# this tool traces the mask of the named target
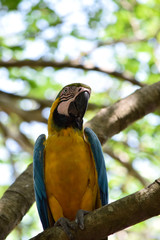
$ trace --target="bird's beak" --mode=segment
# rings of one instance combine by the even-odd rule
[[[83,90],[79,92],[77,96],[75,97],[74,101],[71,102],[69,106],[68,113],[71,116],[75,118],[78,118],[83,119],[83,117],[86,111],[88,105],[88,101],[90,97],[90,91],[87,89],[83,89]]]

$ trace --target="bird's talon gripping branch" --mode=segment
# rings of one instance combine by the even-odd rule
[[[77,211],[75,222],[77,223],[81,230],[84,230],[84,226],[85,228],[84,223],[84,216],[90,212],[88,211],[86,211],[81,209]]]
[[[71,230],[75,230],[75,224],[70,221],[69,220],[69,219],[62,217],[60,218],[59,218],[55,224],[54,225],[54,226],[58,226],[62,227],[63,231],[66,233],[70,240],[73,240],[74,238],[72,232],[71,234]]]

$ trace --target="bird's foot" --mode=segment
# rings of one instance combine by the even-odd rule
[[[75,224],[70,221],[68,221],[70,220],[64,217],[61,217],[61,219],[60,217],[54,225],[55,226],[61,226],[65,233],[66,233],[70,240],[73,240],[74,238],[72,232],[71,234],[71,230],[75,230]]]
[[[77,211],[75,222],[77,223],[81,230],[85,229],[84,228],[84,216],[90,212],[88,211],[86,211],[81,209]]]
[[[64,217],[59,218],[55,224],[53,225],[56,226],[61,226],[65,233],[66,233],[70,240],[73,240],[74,238],[72,233],[71,230],[75,230],[76,229],[76,225],[77,223],[81,230],[85,229],[84,228],[84,216],[90,212],[88,211],[86,211],[81,209],[79,210],[78,210],[76,215],[75,222],[75,223],[70,221],[70,220]]]

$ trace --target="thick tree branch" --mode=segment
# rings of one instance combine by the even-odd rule
[[[134,78],[125,73],[121,73],[116,71],[112,71],[105,69],[100,68],[100,67],[84,65],[82,64],[78,64],[75,62],[60,62],[50,61],[46,61],[38,60],[40,61],[26,60],[22,60],[20,61],[10,61],[6,62],[0,61],[0,67],[4,67],[8,68],[13,67],[19,67],[28,66],[32,68],[42,67],[46,67],[50,66],[54,68],[72,68],[85,70],[90,71],[90,70],[95,71],[101,72],[112,76],[120,79],[128,81],[135,85],[142,87],[144,86],[144,84],[139,82]]]
[[[96,116],[86,123],[86,126],[89,127],[95,131],[99,138],[102,144],[110,137],[118,133],[124,129],[130,124],[137,120],[154,111],[160,106],[160,82],[155,83],[155,84],[141,88],[129,96],[117,102],[111,106],[107,108],[101,109],[96,115]]]
[[[93,129],[98,136],[102,144],[110,137],[117,133],[121,131],[130,124],[135,121],[149,113],[156,110],[160,104],[160,82],[155,83],[155,84],[142,88],[126,98],[121,100],[110,107],[102,109],[93,119],[86,124]],[[22,194],[22,199],[26,199],[28,203],[27,208],[23,200],[21,202],[21,195],[17,194],[17,199],[14,194],[14,201],[12,200],[12,196],[11,191],[5,193],[3,197],[0,201],[0,218],[1,220],[0,225],[1,227],[0,232],[2,236],[7,236],[9,233],[21,219],[33,202],[33,194],[32,171],[32,167],[30,167],[20,176],[24,179],[20,182],[19,177],[12,186],[11,189],[21,189],[25,190]],[[15,213],[20,212],[20,215],[15,215],[13,219],[10,215],[10,211]],[[152,206],[146,211],[151,213],[151,210],[153,206]],[[2,219],[7,219],[7,227],[5,221]],[[115,221],[118,225],[118,223],[115,215]],[[140,214],[141,216],[141,210],[136,217]],[[7,195],[7,201],[5,202],[6,197]],[[6,211],[7,208],[9,212]],[[159,199],[157,202],[159,203]]]
[[[33,203],[34,201],[33,181],[32,172],[32,163],[16,180],[8,189],[4,194],[0,201],[0,239],[2,240],[6,238],[6,237],[15,227],[21,220],[22,218],[27,212]]]
[[[77,228],[74,234],[75,239],[80,240],[99,240],[104,238],[116,232],[128,227],[145,220],[152,217],[160,214],[159,202],[160,196],[160,178],[156,180],[156,181],[146,188],[142,190],[112,203],[94,211],[89,214],[85,216],[85,229],[82,231]],[[47,239],[58,240],[66,240],[67,238],[65,234],[61,229],[57,227],[53,227],[41,233],[35,237],[30,240],[43,240]]]

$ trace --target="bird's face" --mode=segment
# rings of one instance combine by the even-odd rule
[[[57,97],[59,100],[56,108],[53,114],[53,119],[55,124],[60,126],[64,128],[71,126],[75,128],[82,128],[83,118],[84,115],[87,108],[88,102],[90,96],[91,90],[89,86],[83,84],[77,83],[75,84],[71,84],[64,87],[60,92]]]
[[[83,118],[84,115],[88,104],[89,96],[90,98],[91,89],[87,86],[82,85],[78,86],[74,85],[69,85],[65,87],[64,87],[60,93],[59,97],[60,99],[57,109],[58,113],[67,116],[71,116],[76,118],[81,117],[79,118]]]

